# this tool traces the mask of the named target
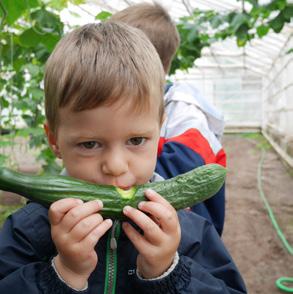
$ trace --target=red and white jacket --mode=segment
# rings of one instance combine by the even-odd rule
[[[166,179],[188,171],[202,165],[210,163],[217,163],[226,166],[226,155],[220,142],[224,128],[224,120],[222,115],[217,109],[201,96],[198,90],[191,84],[184,82],[177,82],[170,87],[165,95],[165,107],[166,117],[161,130],[161,134],[158,152],[158,159],[156,168],[156,172]],[[223,230],[225,211],[225,188],[224,185],[217,194],[203,203],[192,207],[193,211],[203,216],[213,223],[221,236]]]

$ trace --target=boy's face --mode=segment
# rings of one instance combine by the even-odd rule
[[[145,112],[135,112],[129,103],[122,104],[115,104],[108,106],[102,106],[89,110],[78,112],[73,112],[67,107],[63,108],[59,110],[59,122],[56,137],[52,134],[46,125],[46,131],[51,147],[57,156],[62,159],[69,175],[70,176],[99,184],[114,185],[126,189],[134,185],[142,184],[148,182],[152,175],[155,168],[157,157],[157,149],[160,132],[160,125],[158,116],[158,103],[152,103],[149,110]]]

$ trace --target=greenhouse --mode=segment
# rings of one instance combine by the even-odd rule
[[[48,113],[44,103],[45,97],[50,91],[46,88],[49,78],[44,81],[44,73],[50,67],[46,63],[65,35],[91,23],[111,23],[111,18],[124,9],[144,3],[161,5],[171,17],[180,37],[180,43],[166,73],[165,98],[165,114],[160,135],[155,172],[165,179],[172,178],[198,166],[216,163],[225,168],[227,173],[223,186],[213,194],[223,193],[223,209],[219,205],[208,211],[208,221],[214,225],[245,284],[247,292],[241,291],[241,286],[236,293],[293,293],[293,88],[293,2],[289,0],[158,0],[154,1],[124,0],[25,0],[0,0],[0,170],[0,244],[6,236],[10,215],[26,209],[29,188],[15,188],[23,175],[27,185],[40,177],[53,177],[47,189],[51,194],[62,175],[68,175],[97,184],[118,186],[122,198],[130,202],[133,196],[132,187],[142,183],[121,184],[106,182],[110,168],[102,180],[91,180],[77,168],[71,173],[65,162],[68,158],[59,154],[54,132],[50,133]],[[112,257],[119,269],[119,235],[124,228],[115,218],[108,242],[111,249],[107,257],[104,293],[127,293],[116,272],[112,273],[108,262]],[[71,91],[71,80],[80,81],[80,88],[88,84],[74,73],[75,67],[62,70],[63,61],[61,57],[52,77],[61,72],[60,80],[65,79],[64,72],[70,76],[64,91]],[[6,270],[12,271],[24,270],[21,258],[18,265],[6,263],[13,268],[1,268],[6,250],[0,246],[0,292],[6,290]],[[63,271],[59,272],[61,260],[48,254],[40,263],[52,262],[52,266],[66,286],[71,285]],[[202,266],[208,273],[220,280],[227,264],[213,268],[222,257]],[[205,270],[199,275],[202,282],[181,286],[182,293],[198,293],[199,285],[205,285]],[[228,283],[220,292],[213,292],[213,278],[205,293],[231,293],[234,281],[229,277],[223,284]],[[189,105],[176,115],[168,105],[173,101]],[[82,159],[75,150],[70,156],[76,156],[76,165],[95,158],[89,153]],[[190,115],[197,122],[188,131],[188,137],[184,137],[187,123],[183,120]],[[114,114],[104,128],[105,133],[116,133],[111,131],[117,122]],[[13,170],[19,173],[10,183],[5,177],[5,171]],[[82,143],[85,150],[92,144],[104,145],[95,139]],[[160,229],[164,227],[157,216],[148,216]],[[71,121],[68,115],[72,112],[66,112],[65,119],[58,118],[58,123],[65,121],[66,127]],[[97,103],[88,109],[79,110],[73,113],[92,111],[101,106]],[[138,136],[127,141],[136,144],[147,139]],[[219,232],[215,218],[222,214],[222,228]],[[174,175],[172,168],[180,159],[182,167]],[[66,61],[70,52],[65,45],[61,51]],[[160,40],[169,39],[169,35],[161,30]],[[136,269],[128,269],[127,279],[136,273]],[[188,229],[189,234],[198,234],[195,226]],[[111,155],[112,164],[123,161]],[[206,250],[201,258],[213,259]],[[183,89],[191,89],[181,101]],[[86,283],[90,291],[93,276]],[[195,95],[196,102],[190,102],[190,96]],[[182,251],[180,245],[178,250],[180,263]],[[180,121],[182,125],[170,129]],[[201,217],[206,215],[194,209]],[[198,205],[211,205],[205,201]],[[189,148],[181,150],[183,144]],[[204,124],[209,130],[201,129]],[[116,95],[115,88],[110,94]],[[130,53],[125,52],[125,60]],[[85,116],[77,116],[79,121]],[[36,254],[28,251],[23,254]],[[105,103],[105,108],[112,106]]]

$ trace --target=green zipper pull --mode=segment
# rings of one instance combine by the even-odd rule
[[[106,258],[106,268],[105,283],[104,294],[115,294],[116,287],[117,271],[117,239],[119,238],[120,232],[120,222],[117,220],[115,220],[111,229],[111,234],[108,235],[107,251]]]
[[[116,226],[117,226],[119,222],[116,220],[115,220],[112,228],[111,233],[110,247],[112,250],[116,250],[117,248],[117,242],[115,236],[115,232]]]

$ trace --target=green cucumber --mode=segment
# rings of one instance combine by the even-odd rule
[[[34,176],[21,173],[2,167],[0,170],[0,189],[16,193],[41,204],[47,207],[52,203],[60,199],[69,197],[82,199],[84,201],[88,201],[96,199],[103,201],[104,206],[101,213],[104,217],[109,217],[117,219],[124,219],[125,217],[122,212],[124,206],[129,205],[136,208],[139,202],[145,200],[144,191],[148,188],[153,189],[170,202],[176,210],[189,207],[195,204],[203,201],[217,193],[224,183],[226,174],[226,169],[220,165],[216,164],[208,164],[197,168],[186,173],[167,180],[137,186],[125,191],[116,187],[107,185],[99,185],[69,177],[60,175],[56,176]]]

